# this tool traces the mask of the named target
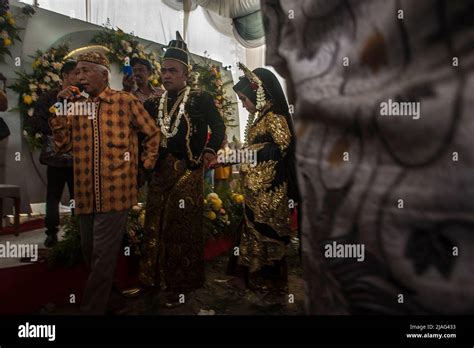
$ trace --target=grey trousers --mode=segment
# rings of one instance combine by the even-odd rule
[[[90,269],[90,273],[87,281],[82,300],[81,308],[81,312],[85,314],[101,315],[106,313],[107,305],[115,276],[115,272],[118,255],[125,231],[128,214],[128,210],[124,211],[104,213],[85,214],[79,216],[79,223],[81,238],[81,246],[85,262]]]

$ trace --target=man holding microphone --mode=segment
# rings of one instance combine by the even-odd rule
[[[74,86],[62,90],[58,95],[59,100],[80,101],[93,104],[93,115],[55,116],[49,122],[53,133],[56,150],[62,152],[72,150],[73,157],[75,201],[75,212],[79,217],[81,244],[85,260],[91,269],[82,300],[81,311],[85,314],[105,314],[112,286],[117,258],[124,233],[129,209],[137,202],[138,130],[145,135],[141,160],[145,169],[153,169],[157,157],[160,138],[160,131],[139,100],[128,92],[109,89],[110,69],[108,60],[102,52],[91,51],[78,55],[76,72],[78,80],[89,96],[86,100]]]

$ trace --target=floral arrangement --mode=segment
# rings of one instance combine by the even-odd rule
[[[222,234],[232,234],[236,233],[243,215],[243,209],[244,195],[229,191],[224,193],[220,196],[214,192],[209,193],[204,200],[204,212],[205,216],[204,229],[209,239],[217,235]]]
[[[69,51],[68,45],[61,45],[56,48],[51,48],[45,52],[39,50],[30,58],[33,58],[32,69],[32,73],[16,72],[18,77],[16,81],[10,88],[17,92],[19,95],[18,109],[23,120],[33,116],[34,107],[40,95],[52,89],[57,87],[60,80],[60,71],[63,65],[62,61]],[[23,133],[31,151],[41,148],[43,140],[41,133],[34,133],[28,126],[28,122],[23,122],[24,126]]]
[[[58,242],[47,256],[47,261],[49,265],[62,264],[71,267],[81,262],[82,258],[79,224],[79,220],[78,216],[69,216],[65,217],[64,226],[64,238]]]
[[[198,65],[194,65],[191,79],[193,79],[193,84],[208,92],[213,96],[216,107],[223,118],[227,128],[232,128],[237,126],[233,120],[234,110],[234,104],[226,94],[224,88],[225,85],[232,82],[223,83],[220,68],[208,62],[204,66]]]
[[[110,50],[108,58],[111,62],[115,62],[122,66],[126,57],[133,58],[141,58],[147,60],[151,63],[153,70],[149,80],[154,87],[161,85],[160,73],[161,67],[159,62],[159,58],[155,52],[151,51],[146,51],[146,47],[140,43],[137,37],[131,34],[127,34],[122,30],[118,28],[116,30],[108,28],[104,28],[104,30],[92,38],[92,43],[102,45],[106,47]]]
[[[14,45],[16,41],[21,41],[19,35],[19,31],[23,29],[16,27],[16,20],[12,14],[9,10],[8,6],[5,6],[0,9],[0,61],[3,62],[5,61],[5,55],[12,57],[10,49],[12,45]],[[36,12],[32,6],[27,5],[21,10],[24,15],[30,16]]]

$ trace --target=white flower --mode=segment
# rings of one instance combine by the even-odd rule
[[[0,37],[4,39],[10,38],[9,37],[8,32],[4,30],[3,29],[0,33]]]
[[[60,80],[59,76],[56,74],[51,74],[51,76],[52,80],[56,82]]]
[[[33,101],[37,101],[38,97],[38,96],[34,91],[31,95]]]
[[[35,91],[36,90],[38,86],[32,83],[29,84],[29,88],[31,91]]]
[[[131,46],[128,46],[126,49],[127,52],[130,53],[134,50],[133,49]]]
[[[25,130],[24,129],[23,134],[26,138],[28,136],[28,132]]]
[[[40,133],[36,133],[35,136],[36,139],[38,139],[42,137],[42,134]]]
[[[39,88],[42,90],[44,90],[48,88],[49,87],[45,84],[41,84],[43,83],[39,84]]]
[[[138,57],[138,54],[137,53],[133,53],[132,57]]]
[[[31,108],[29,109],[28,110],[28,116],[32,117],[33,115],[34,110],[35,109]]]
[[[49,76],[45,76],[44,79],[44,81],[48,83],[51,82],[51,78]]]
[[[42,66],[44,67],[48,67],[50,65],[48,61],[47,60],[43,60],[42,62]]]

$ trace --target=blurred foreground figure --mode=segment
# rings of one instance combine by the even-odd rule
[[[473,97],[474,83],[474,23],[471,18],[474,8],[473,1],[287,1],[263,0],[262,5],[266,34],[267,64],[274,66],[286,79],[294,94],[297,144],[297,168],[303,203],[303,234],[302,238],[307,296],[307,312],[311,314],[377,313],[395,314],[474,313],[474,175],[474,139]]]

